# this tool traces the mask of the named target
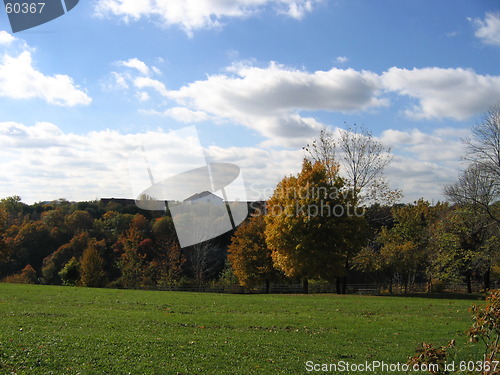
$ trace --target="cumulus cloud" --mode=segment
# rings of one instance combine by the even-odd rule
[[[183,107],[174,107],[164,110],[166,111],[146,110],[141,111],[146,114],[153,115],[168,117],[172,118],[180,122],[187,123],[193,123],[207,121],[211,119],[209,115],[204,112],[200,111],[192,111],[187,108]]]
[[[485,111],[490,106],[496,103],[500,98],[500,76],[479,75],[471,69],[453,68],[446,69],[433,67],[409,70],[393,67],[381,76],[384,88],[390,91],[419,100],[419,105],[406,111],[407,115],[414,118],[431,119],[449,118],[459,120],[464,120],[472,116]]]
[[[156,91],[160,94],[164,96],[168,95],[167,94],[167,90],[165,85],[161,82],[157,80],[147,77],[139,77],[134,79],[134,86],[139,89],[151,88],[152,89]]]
[[[150,70],[146,63],[136,58],[132,58],[126,61],[119,61],[117,64],[120,66],[128,67],[129,68],[133,68],[140,72],[142,74],[147,76],[150,72]]]
[[[313,118],[300,115],[300,111],[315,111],[320,110],[349,112],[387,105],[384,99],[379,98],[378,79],[376,74],[364,71],[358,72],[351,69],[342,70],[334,68],[328,71],[319,71],[311,73],[286,67],[272,62],[268,67],[240,66],[232,66],[230,74],[211,75],[205,80],[191,83],[176,90],[169,91],[167,97],[194,111],[201,111],[223,120],[241,124],[257,131],[271,140],[278,138],[301,139],[305,136],[315,134],[324,126]]]
[[[418,101],[416,105],[405,110],[406,115],[415,119],[449,119],[465,120],[486,110],[500,99],[500,77],[476,74],[473,70],[457,68],[415,68],[411,70],[394,67],[379,75],[373,72],[333,68],[327,71],[307,72],[272,63],[267,68],[234,65],[230,70],[233,74],[222,74],[209,76],[206,80],[193,82],[178,89],[168,92],[168,97],[192,110],[202,111],[216,117],[241,124],[256,130],[261,134],[271,139],[279,136],[290,139],[302,137],[315,132],[323,125],[311,117],[304,117],[301,113],[307,111],[321,111],[344,112],[362,111],[391,105],[385,94],[395,93]]]
[[[205,79],[188,83],[176,89],[170,89],[160,80],[139,74],[134,75],[129,72],[113,73],[114,86],[126,89],[132,87],[139,91],[134,94],[143,102],[155,93],[163,100],[161,104],[168,107],[163,110],[143,110],[149,114],[167,116],[184,123],[207,121],[244,125],[266,138],[262,145],[293,147],[300,146],[326,126],[315,117],[316,112],[334,112],[349,113],[380,109],[391,106],[390,95],[395,94],[410,99],[403,109],[404,114],[413,119],[451,119],[463,121],[473,116],[483,113],[500,99],[500,77],[479,74],[470,69],[437,67],[406,69],[393,67],[380,74],[371,71],[334,68],[328,70],[311,72],[286,66],[273,62],[263,68],[251,61],[235,62],[218,74],[208,75]]]
[[[7,32],[2,30],[1,32],[0,30],[0,45],[8,45],[12,43],[15,39],[12,35]]]
[[[500,46],[500,12],[487,12],[484,19],[476,19],[472,20],[473,23],[476,29],[475,32],[475,36],[480,39],[483,43],[491,45]]]
[[[149,145],[152,149],[161,150],[161,164],[155,165],[154,160],[157,155],[153,152],[149,161],[156,180],[159,167],[163,175],[174,175],[199,166],[204,163],[203,157],[197,156],[192,151],[200,147],[198,140],[161,130],[128,134],[110,130],[91,131],[85,134],[66,133],[54,124],[41,122],[30,126],[13,122],[0,123],[0,157],[3,176],[0,186],[0,197],[17,194],[29,202],[62,198],[73,200],[88,200],[104,197],[118,197],[135,198],[131,183],[136,176],[130,176],[128,158],[142,145]],[[442,199],[440,192],[443,185],[452,182],[458,175],[463,147],[458,137],[468,135],[467,131],[444,128],[428,133],[415,129],[406,131],[387,129],[379,139],[392,148],[395,156],[386,173],[392,186],[403,188],[406,202],[423,197],[427,199]],[[285,176],[299,172],[304,154],[300,148],[287,150],[258,147],[228,147],[210,146],[203,150],[209,162],[227,162],[239,165],[247,187],[247,197],[251,200],[268,198],[279,181]],[[143,170],[144,185],[150,184],[147,170]],[[428,155],[436,155],[432,159]]]
[[[66,198],[70,200],[91,200],[102,197],[119,197],[134,198],[133,182],[144,175],[146,180],[141,182],[147,187],[151,184],[145,168],[143,175],[131,176],[129,158],[144,145],[149,146],[149,163],[155,179],[166,176],[171,176],[205,165],[203,150],[198,150],[200,142],[192,137],[185,137],[182,131],[177,134],[161,130],[128,134],[124,134],[111,130],[92,131],[85,134],[66,133],[54,124],[41,122],[30,126],[13,122],[0,123],[0,156],[2,172],[4,177],[0,183],[0,197],[12,195],[20,195],[24,201],[30,202]],[[236,164],[240,167],[254,199],[261,198],[270,191],[280,178],[289,173],[295,173],[300,166],[302,153],[298,151],[286,151],[266,150],[255,148],[222,148],[213,146],[204,150],[210,162],[227,162]],[[154,161],[159,159],[160,165]]]
[[[296,19],[300,19],[313,10],[315,4],[323,0],[235,0],[231,1],[209,0],[102,0],[95,3],[95,12],[100,17],[115,16],[127,22],[136,21],[142,18],[150,18],[164,26],[179,25],[188,35],[192,35],[193,31],[198,29],[219,27],[223,19],[249,17],[265,7],[271,6],[279,13]]]
[[[78,87],[72,78],[66,75],[60,74],[52,76],[46,75],[38,70],[34,66],[32,53],[26,45],[9,34],[5,32],[0,32],[0,45],[9,46],[13,44],[17,44],[14,49],[22,50],[13,54],[8,47],[0,58],[0,97],[5,97],[17,99],[26,99],[39,98],[44,100],[50,104],[61,106],[71,107],[81,105],[89,105],[92,100],[87,93]]]
[[[137,58],[131,58],[124,61],[118,61],[114,63],[115,66],[125,68],[129,68],[121,71],[112,71],[110,75],[101,82],[101,87],[105,90],[128,90],[132,88],[135,89],[135,97],[141,102],[147,102],[151,97],[150,92],[153,91],[163,96],[167,96],[167,89],[164,83],[150,76],[160,76],[161,72],[156,66],[149,66],[143,61]]]
[[[461,139],[470,135],[470,130],[466,129],[446,128],[439,128],[429,133],[423,132],[418,129],[413,129],[404,131],[392,129],[385,130],[378,140],[392,148],[395,157],[387,169],[386,174],[391,184],[403,190],[405,197],[405,201],[413,201],[423,197],[427,199],[443,200],[442,191],[443,186],[452,182],[457,178],[461,166],[461,158],[466,151]]]

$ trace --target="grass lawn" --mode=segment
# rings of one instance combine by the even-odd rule
[[[388,363],[405,363],[421,341],[444,345],[452,338],[465,343],[464,331],[471,325],[469,309],[474,300],[360,296],[340,296],[328,294],[304,295],[228,295],[170,292],[79,288],[71,287],[0,284],[0,374],[230,374],[304,374],[306,361],[321,363],[384,361]],[[469,359],[473,349],[464,344],[456,360]]]

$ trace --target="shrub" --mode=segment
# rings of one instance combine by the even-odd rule
[[[65,265],[61,271],[59,272],[59,276],[63,282],[63,285],[70,286],[76,286],[80,278],[80,265],[76,257],[72,257]]]
[[[485,346],[482,375],[499,375],[500,371],[494,370],[498,361],[498,354],[500,351],[500,290],[493,290],[486,296],[486,305],[476,305],[472,306],[471,311],[473,315],[473,325],[465,332],[468,337],[468,341],[472,343],[482,342]],[[444,367],[445,363],[450,361],[450,349],[455,348],[455,340],[451,340],[447,346],[435,348],[430,344],[422,343],[421,347],[417,348],[417,354],[409,360],[409,364],[437,364],[440,368],[436,371],[430,371],[431,374],[450,374]]]
[[[6,277],[3,281],[8,283],[31,284],[38,284],[39,282],[36,272],[31,265],[28,264],[21,272],[21,273],[13,275]]]

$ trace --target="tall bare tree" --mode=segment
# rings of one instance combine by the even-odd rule
[[[340,131],[340,136],[336,142],[334,132],[322,130],[318,139],[307,145],[304,149],[309,159],[320,162],[326,166],[332,175],[336,175],[339,168],[342,176],[346,182],[346,187],[351,189],[359,203],[369,203],[380,202],[388,204],[394,203],[401,198],[401,190],[390,190],[384,175],[384,170],[392,159],[391,149],[386,147],[380,142],[374,138],[372,132],[362,126],[354,125]],[[337,146],[340,152],[337,154]]]
[[[473,138],[463,139],[468,151],[464,159],[470,162],[468,167],[462,172],[457,181],[453,184],[444,187],[444,194],[453,202],[463,205],[471,205],[483,211],[493,220],[500,223],[500,214],[497,202],[500,200],[500,103],[488,109],[483,118],[483,121],[475,126],[472,130]]]
[[[464,143],[467,145],[468,151],[466,159],[481,166],[484,170],[492,175],[495,179],[500,180],[500,102],[493,106],[484,114],[482,122],[473,127],[472,131],[473,137],[464,139]]]
[[[500,222],[500,216],[497,209],[493,205],[498,199],[498,181],[487,167],[478,163],[474,163],[461,173],[457,181],[450,185],[445,186],[444,191],[445,195],[453,202],[465,206],[472,206],[485,212],[489,217],[497,222]]]
[[[336,160],[336,144],[334,134],[333,132],[322,129],[320,133],[319,137],[310,144],[308,144],[303,148],[312,163],[319,162],[325,166],[327,171],[327,175],[330,183],[333,183],[338,174],[339,166]]]
[[[391,149],[387,148],[373,137],[372,132],[362,126],[353,125],[345,130],[340,130],[340,140],[339,145],[342,151],[340,157],[340,161],[347,178],[347,183],[354,193],[360,202],[379,201],[385,201],[392,204],[402,196],[400,190],[390,190],[389,186],[383,173],[385,169],[392,159]]]

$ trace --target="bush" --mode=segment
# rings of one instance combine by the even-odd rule
[[[438,280],[436,280],[432,282],[431,288],[431,292],[434,293],[442,293],[445,291],[446,287],[446,283],[442,281]]]
[[[500,351],[500,290],[493,290],[486,296],[486,305],[474,305],[471,309],[474,323],[466,332],[469,343],[475,343],[482,342],[485,346],[485,352],[483,360],[484,375],[499,375],[500,371],[494,371],[495,364],[498,364],[498,355]],[[430,371],[431,374],[450,374],[444,368],[444,363],[450,362],[451,349],[455,348],[455,340],[451,340],[447,346],[435,348],[430,344],[422,343],[421,347],[417,348],[417,354],[409,360],[409,364],[437,364],[440,370],[434,371]]]
[[[6,277],[3,281],[8,283],[29,284],[38,284],[39,282],[36,272],[31,265],[27,265],[21,272],[21,273],[13,275]]]
[[[72,257],[58,274],[63,282],[63,285],[70,286],[76,286],[79,281],[80,277],[80,265],[78,261],[75,257]]]

